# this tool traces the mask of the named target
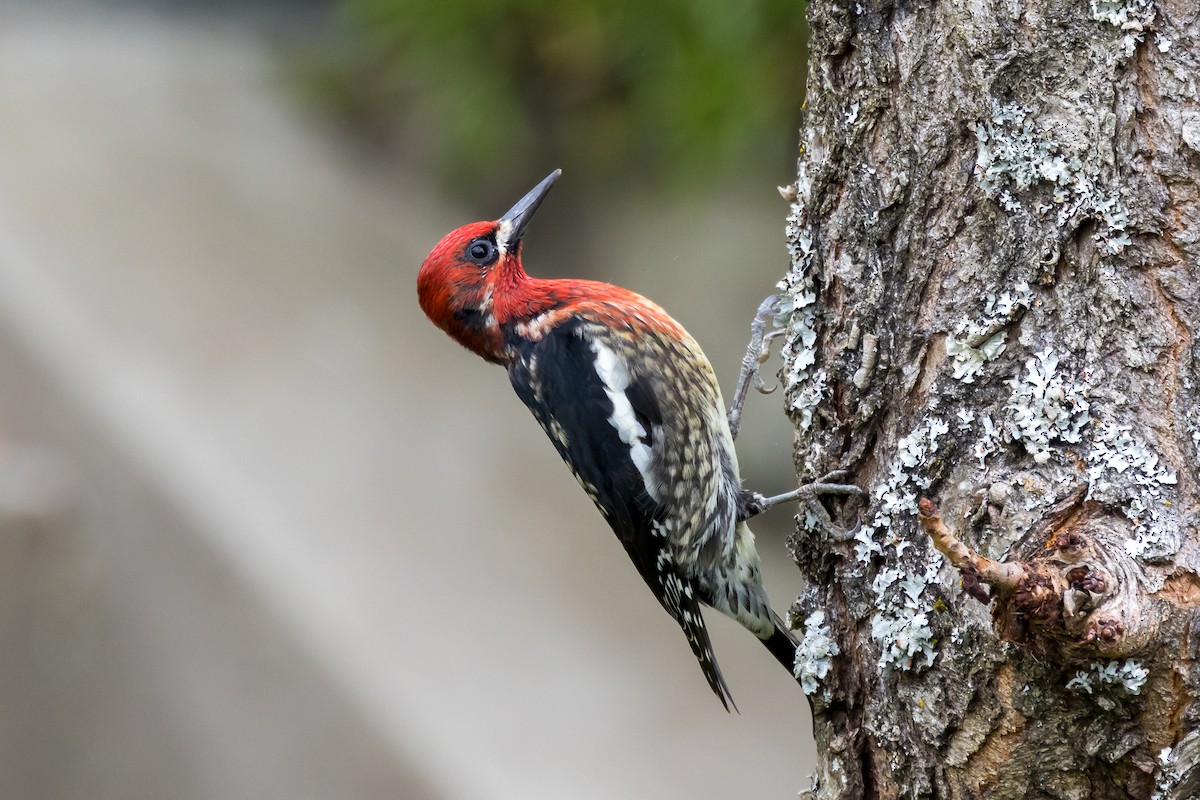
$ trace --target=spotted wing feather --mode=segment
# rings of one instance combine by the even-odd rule
[[[648,484],[649,459],[663,426],[663,411],[647,378],[629,375],[620,362],[611,362],[612,348],[590,336],[586,325],[573,319],[549,331],[537,341],[519,341],[508,372],[516,392],[533,413],[563,459],[608,522],[651,591],[681,627],[710,687],[728,709],[733,700],[715,659],[700,608],[698,582],[680,566],[670,536],[672,526],[667,507],[659,501],[660,490]]]

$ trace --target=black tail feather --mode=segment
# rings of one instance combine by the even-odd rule
[[[772,612],[775,629],[770,637],[762,640],[764,645],[786,670],[794,677],[795,673],[795,657],[799,644],[792,632],[778,615]]]
[[[698,648],[693,645],[693,651],[697,658],[705,677],[714,693],[721,701],[726,711],[740,712],[733,699],[728,686],[721,672],[706,636],[704,649]]]
[[[687,604],[689,613],[682,613],[678,619],[693,652],[711,689],[721,702],[727,711],[738,711],[715,657],[707,630],[698,604],[693,601]]]
[[[698,606],[689,595],[676,617],[711,689],[722,703],[726,710],[740,713],[715,658],[708,632]],[[772,612],[774,630],[768,638],[760,640],[789,674],[795,677],[795,658],[799,643],[790,629],[776,613]]]
[[[701,620],[699,626],[683,626],[690,645],[712,690],[728,711],[739,711],[733,700],[729,689],[714,656],[707,631]],[[775,628],[770,637],[760,640],[781,665],[787,670],[789,675],[795,676],[795,658],[799,643],[793,633],[778,615],[772,612]]]

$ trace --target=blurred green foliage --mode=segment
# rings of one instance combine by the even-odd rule
[[[551,166],[583,171],[590,177],[667,181],[727,170],[792,169],[805,75],[805,5],[800,0],[341,0],[347,36],[310,79],[325,104],[452,181],[483,182],[474,191],[510,191]]]

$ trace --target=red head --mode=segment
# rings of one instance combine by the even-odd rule
[[[419,271],[417,280],[419,303],[430,320],[461,344],[489,361],[503,362],[503,343],[496,309],[494,299],[501,297],[511,297],[527,279],[520,260],[521,238],[532,216],[562,171],[556,169],[497,221],[473,223],[459,228],[446,235],[427,256]]]

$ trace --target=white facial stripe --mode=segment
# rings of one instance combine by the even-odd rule
[[[652,456],[651,448],[640,439],[647,433],[638,420],[626,393],[630,383],[630,378],[627,367],[614,351],[597,341],[592,341],[591,346],[596,355],[595,367],[613,407],[613,414],[608,420],[616,430],[621,440],[629,446],[631,459],[641,475],[648,494],[654,501],[659,499],[657,489],[652,478],[650,467]]]
[[[501,220],[498,225],[496,235],[497,246],[502,254],[507,252],[507,247],[513,228],[513,222],[510,220]]]

